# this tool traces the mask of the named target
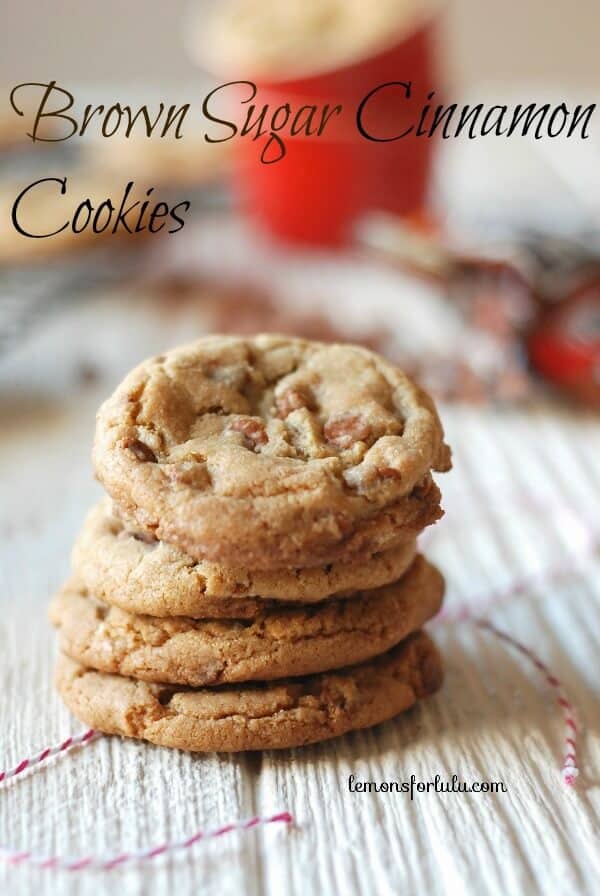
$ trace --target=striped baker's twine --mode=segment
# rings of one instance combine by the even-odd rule
[[[187,850],[199,842],[217,838],[235,831],[245,832],[257,827],[275,823],[293,824],[293,819],[290,813],[285,811],[269,816],[255,816],[249,819],[236,821],[211,830],[200,830],[185,839],[165,842],[152,847],[118,853],[112,856],[98,857],[91,855],[79,857],[45,856],[29,851],[19,851],[0,847],[0,857],[12,865],[27,864],[46,869],[60,869],[68,871],[79,871],[85,869],[109,871],[125,865],[151,860],[161,856]]]
[[[567,695],[562,683],[532,649],[509,634],[499,629],[488,620],[475,617],[472,621],[481,628],[490,632],[499,639],[509,644],[529,660],[542,674],[555,695],[556,702],[563,712],[566,732],[565,737],[565,752],[561,772],[563,780],[567,786],[574,787],[579,773],[577,766],[576,747],[576,740],[578,732],[578,727],[576,719],[576,711],[574,705]]]
[[[153,859],[163,855],[184,851],[203,841],[220,837],[235,831],[248,831],[254,828],[274,823],[293,824],[293,817],[289,812],[285,811],[268,816],[254,816],[248,819],[235,821],[212,830],[200,830],[182,840],[170,841],[148,848],[127,851],[104,857],[90,855],[79,857],[44,855],[28,850],[20,850],[0,846],[0,859],[11,865],[25,864],[45,869],[60,869],[70,871],[92,869],[108,871],[124,865]],[[26,758],[9,770],[0,772],[0,783],[22,775],[25,771],[41,764],[53,757],[70,752],[74,747],[82,747],[103,736],[102,733],[90,728],[85,731],[67,738],[56,745],[47,747],[32,757]]]
[[[21,774],[28,769],[40,764],[49,759],[55,756],[66,752],[77,746],[81,746],[101,736],[101,733],[90,728],[80,734],[71,736],[54,746],[45,748],[39,753],[32,757],[23,759],[15,766],[12,769],[0,772],[0,784],[4,781],[15,777]]]
[[[563,712],[565,727],[565,751],[561,772],[564,783],[573,788],[580,773],[577,764],[577,736],[579,731],[575,706],[567,695],[564,686],[560,680],[530,647],[509,634],[504,632],[480,615],[481,603],[488,609],[524,593],[531,588],[550,582],[555,582],[565,579],[574,572],[573,565],[569,566],[562,564],[529,576],[516,579],[507,587],[491,592],[486,599],[479,601],[474,600],[441,611],[435,619],[433,624],[472,623],[486,630],[518,651],[530,661],[543,675],[547,683],[555,693],[556,702]],[[586,551],[576,558],[580,562],[593,556],[599,547],[597,541],[590,540]]]
[[[470,622],[486,630],[515,649],[530,661],[542,674],[555,695],[555,699],[563,714],[565,727],[565,751],[561,771],[562,779],[567,786],[574,787],[579,774],[577,763],[577,738],[579,731],[576,708],[566,692],[562,682],[530,647],[499,628],[481,615],[481,611],[492,609],[497,605],[548,583],[556,583],[567,579],[579,570],[579,565],[591,560],[597,555],[600,545],[598,527],[587,523],[585,546],[569,564],[562,563],[533,574],[515,579],[508,586],[488,592],[487,596],[444,609],[435,618],[434,623],[457,623]]]
[[[251,818],[235,821],[212,830],[201,830],[181,840],[175,840],[149,847],[118,853],[112,856],[99,857],[90,855],[74,857],[64,856],[46,856],[27,850],[12,849],[8,847],[0,846],[0,859],[11,865],[33,865],[39,868],[60,868],[66,871],[80,871],[86,868],[93,868],[100,871],[109,871],[120,866],[155,858],[188,849],[203,840],[213,840],[236,831],[248,831],[261,825],[278,823],[293,824],[293,819],[289,812],[279,812],[274,815],[255,815]],[[89,728],[79,734],[75,734],[52,747],[47,747],[35,755],[21,761],[12,768],[0,773],[0,783],[19,776],[29,769],[63,753],[68,753],[75,747],[82,747],[103,736],[102,732]]]

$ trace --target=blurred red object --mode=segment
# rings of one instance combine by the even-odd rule
[[[600,275],[579,286],[556,306],[549,309],[529,336],[528,343],[529,358],[534,368],[547,379],[575,396],[587,405],[600,409]]]
[[[476,401],[483,397],[503,401],[524,400],[535,395],[540,383],[532,373],[586,406],[600,409],[600,258],[598,233],[561,238],[545,233],[514,233],[512,240],[488,245],[478,251],[476,245],[458,250],[436,222],[423,218],[400,220],[391,216],[375,215],[364,218],[357,232],[358,243],[367,253],[440,285],[444,296],[452,301],[472,334],[480,336],[475,357],[426,359],[420,377],[435,395]]]
[[[390,87],[376,92],[365,108],[364,122],[369,134],[387,138],[397,135],[416,123],[428,93],[436,88],[435,43],[438,15],[433,12],[401,40],[372,56],[330,71],[277,82],[259,81],[255,102],[258,107],[267,102],[272,110],[288,101],[296,109],[303,105],[342,104],[342,114],[329,121],[322,136],[285,136],[286,156],[273,164],[261,164],[260,155],[268,137],[255,142],[243,138],[236,140],[237,161],[234,182],[240,202],[258,224],[277,237],[287,241],[332,246],[339,246],[351,241],[353,224],[366,211],[377,209],[403,215],[421,209],[425,202],[429,183],[434,140],[410,135],[388,142],[375,142],[360,135],[355,116],[361,102],[373,89],[390,82],[412,82],[410,98],[406,98],[404,87]]]

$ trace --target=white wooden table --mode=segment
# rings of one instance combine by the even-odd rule
[[[303,750],[232,756],[194,756],[108,737],[0,787],[0,844],[47,853],[106,853],[176,838],[238,818],[288,809],[295,816],[294,828],[276,825],[198,845],[180,857],[108,873],[0,868],[0,892],[10,894],[220,894],[503,894],[590,894],[597,889],[600,752],[598,687],[600,568],[589,534],[600,526],[600,432],[596,419],[552,408],[494,411],[452,406],[441,408],[456,469],[441,481],[448,515],[427,538],[427,551],[448,576],[447,605],[482,607],[491,590],[507,588],[517,577],[564,566],[568,572],[485,611],[497,626],[533,648],[563,682],[584,727],[578,746],[580,777],[575,791],[561,781],[564,729],[561,712],[540,673],[519,653],[469,622],[435,626],[447,669],[442,693],[405,716],[372,730]],[[197,311],[184,308],[167,313],[124,291],[96,297],[52,319],[0,366],[0,645],[2,768],[80,729],[52,690],[54,639],[44,612],[49,596],[67,573],[70,547],[87,507],[101,492],[93,480],[89,455],[96,407],[130,366],[145,356],[199,334],[208,324]],[[436,297],[392,274],[373,270],[356,262],[268,255],[268,279],[307,304],[343,309],[349,329],[380,323],[434,346],[442,331],[430,325]],[[226,226],[190,233],[176,251],[252,269],[264,277],[266,252]],[[414,794],[348,792],[348,775],[367,781],[451,779],[504,782],[506,794]],[[98,382],[81,383],[80,363],[92,361],[101,373]],[[404,305],[403,298],[417,288],[420,300]]]

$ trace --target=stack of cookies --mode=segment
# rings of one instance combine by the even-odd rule
[[[265,335],[252,338],[208,337],[145,362],[131,372],[99,411],[94,451],[95,472],[110,496],[93,508],[73,549],[73,577],[52,601],[51,618],[60,631],[58,689],[76,716],[93,728],[183,749],[232,751],[296,746],[329,738],[391,718],[440,687],[442,666],[436,648],[421,628],[439,609],[443,594],[443,576],[416,551],[416,535],[441,516],[440,494],[430,472],[450,469],[450,456],[432,400],[398,369],[367,349]]]

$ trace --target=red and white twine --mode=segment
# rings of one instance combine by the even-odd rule
[[[293,824],[293,818],[289,812],[285,811],[268,816],[254,816],[248,819],[240,820],[209,830],[199,830],[190,836],[179,840],[165,842],[151,847],[123,852],[103,857],[91,855],[72,857],[51,855],[47,856],[27,850],[20,850],[0,846],[0,858],[11,865],[29,864],[39,868],[75,871],[86,869],[111,870],[124,865],[186,850],[198,843],[210,839],[214,839],[235,831],[248,831],[257,827],[275,823]],[[16,777],[55,756],[68,753],[75,747],[82,747],[103,736],[102,733],[90,728],[83,732],[69,737],[58,744],[44,749],[32,757],[26,758],[9,770],[0,772],[0,783]]]
[[[554,693],[556,702],[563,712],[565,727],[565,751],[561,773],[565,784],[571,787],[575,785],[579,772],[576,763],[576,740],[578,732],[575,707],[567,696],[562,683],[550,670],[548,666],[528,647],[509,634],[502,631],[488,620],[484,619],[474,619],[475,624],[491,633],[499,639],[507,643],[523,655],[539,670]]]
[[[438,623],[457,623],[470,622],[489,632],[515,649],[538,669],[554,693],[556,702],[563,714],[565,727],[564,745],[565,749],[561,772],[564,783],[573,788],[579,775],[577,764],[577,738],[579,730],[575,706],[566,693],[563,683],[559,679],[531,648],[481,616],[481,611],[492,609],[497,605],[524,594],[543,585],[554,584],[567,579],[577,571],[580,564],[591,560],[597,553],[600,541],[597,528],[587,519],[584,528],[584,546],[574,561],[569,564],[562,563],[529,575],[517,578],[507,585],[490,591],[484,596],[442,610],[434,621]]]
[[[12,769],[0,772],[0,783],[17,776],[21,774],[28,769],[40,764],[52,757],[66,752],[74,747],[83,745],[100,736],[100,732],[97,732],[93,729],[89,729],[79,734],[69,737],[57,745],[46,748],[36,755],[32,757],[23,759]]]
[[[161,856],[187,850],[199,842],[217,838],[235,831],[245,832],[257,827],[275,823],[292,824],[293,819],[289,812],[282,812],[269,816],[255,816],[249,819],[236,821],[211,830],[199,830],[189,837],[175,841],[168,841],[149,848],[121,852],[111,856],[99,857],[92,855],[77,857],[53,856],[43,856],[30,851],[21,851],[0,847],[0,857],[12,865],[26,864],[45,869],[60,869],[68,871],[78,871],[86,869],[109,871],[125,865],[154,859]]]

